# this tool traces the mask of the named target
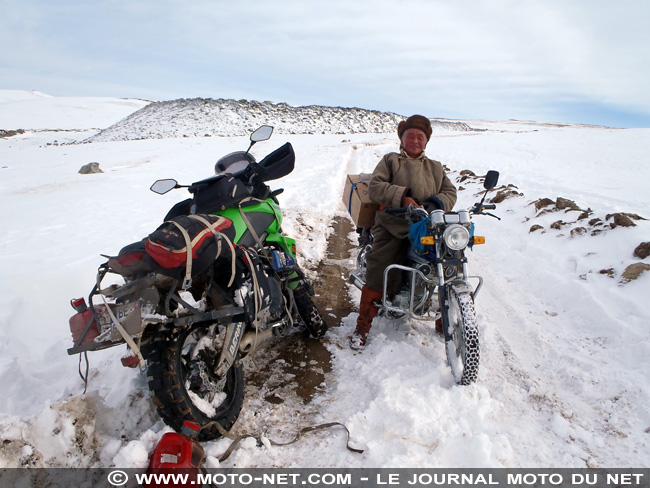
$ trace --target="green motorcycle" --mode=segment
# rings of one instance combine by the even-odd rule
[[[236,152],[220,158],[215,167],[216,175],[186,186],[169,179],[155,181],[150,190],[162,195],[176,188],[187,188],[192,196],[174,206],[165,217],[165,222],[145,239],[127,246],[99,267],[96,283],[87,300],[81,298],[70,301],[76,312],[69,323],[75,345],[67,351],[70,355],[126,344],[129,352],[121,360],[124,366],[146,368],[154,403],[165,422],[179,432],[188,420],[199,425],[199,440],[211,440],[225,434],[238,418],[244,400],[244,379],[242,360],[273,340],[286,336],[297,326],[316,339],[327,332],[327,325],[312,301],[313,289],[297,262],[296,241],[281,232],[282,214],[277,197],[283,190],[272,191],[265,183],[285,176],[294,169],[295,153],[288,142],[257,163],[249,151],[253,144],[270,138],[273,128],[264,125],[252,133],[249,150]],[[106,275],[118,275],[125,283],[101,287]],[[88,373],[80,369],[80,373],[86,382]]]

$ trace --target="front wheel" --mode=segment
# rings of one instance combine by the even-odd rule
[[[479,344],[479,335],[473,299],[468,291],[458,293],[449,286],[447,298],[442,305],[443,327],[447,327],[445,334],[445,341],[447,360],[456,384],[467,385],[476,381],[478,374],[480,353]]]
[[[305,326],[306,331],[312,338],[320,338],[328,331],[328,326],[313,301],[306,286],[304,284],[299,286],[293,291],[294,298],[298,312]]]
[[[244,400],[244,377],[241,363],[237,360],[222,378],[213,373],[213,366],[218,359],[225,333],[219,334],[217,324],[209,326],[194,326],[168,331],[155,338],[152,350],[148,359],[148,367],[149,387],[153,394],[153,400],[160,415],[166,423],[177,431],[181,430],[184,421],[188,420],[199,424],[201,429],[197,440],[205,441],[217,438],[221,435],[214,423],[219,423],[222,428],[228,431],[238,418]]]

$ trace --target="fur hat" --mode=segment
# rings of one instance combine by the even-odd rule
[[[431,124],[429,119],[421,115],[413,115],[402,121],[398,125],[397,132],[401,141],[402,136],[406,130],[413,128],[419,129],[424,132],[427,138],[427,142],[429,140],[432,134],[432,129]]]

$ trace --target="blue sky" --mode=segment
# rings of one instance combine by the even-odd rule
[[[248,1],[194,0],[0,0],[0,89],[39,90],[54,96],[91,96],[130,97],[157,100],[200,97],[244,99],[306,105],[354,106],[408,115],[415,113],[454,119],[509,119],[582,123],[620,127],[650,127],[650,36],[646,25],[650,15],[649,0],[333,0]]]

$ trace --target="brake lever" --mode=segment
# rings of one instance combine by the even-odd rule
[[[411,204],[408,207],[408,209],[410,216],[419,216],[422,218],[428,218],[429,215],[427,211],[422,207],[415,206]]]
[[[486,215],[490,216],[499,220],[501,220],[501,218],[493,214],[485,212],[481,213],[484,215]]]

